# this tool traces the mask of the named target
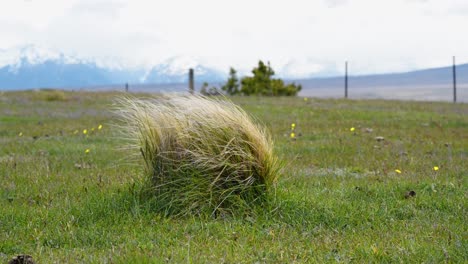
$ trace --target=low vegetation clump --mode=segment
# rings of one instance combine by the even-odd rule
[[[42,89],[36,92],[36,98],[37,100],[48,101],[67,101],[68,99],[64,91],[60,90],[52,89]]]
[[[132,142],[131,147],[140,151],[145,163],[150,182],[148,190],[156,202],[155,207],[169,214],[233,214],[239,209],[251,208],[251,206],[265,201],[278,176],[278,162],[273,153],[272,142],[265,129],[255,124],[243,110],[231,102],[199,96],[166,95],[155,99],[120,99],[121,106],[118,112],[123,117],[125,134]]]

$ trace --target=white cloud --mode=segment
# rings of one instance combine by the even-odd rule
[[[327,5],[330,7],[334,7],[348,3],[348,0],[326,0]]]
[[[77,15],[83,16],[85,18],[91,16],[98,16],[96,17],[104,16],[111,19],[119,17],[119,13],[125,6],[124,2],[117,1],[110,1],[112,0],[104,1],[96,1],[84,0],[79,2],[72,6],[70,13]]]
[[[350,69],[357,73],[365,73],[408,70],[416,68],[449,64],[452,55],[458,56],[457,61],[468,62],[468,37],[464,32],[464,25],[468,25],[468,2],[463,0],[398,0],[388,1],[366,0],[324,0],[320,1],[298,0],[260,0],[254,1],[188,0],[158,1],[143,0],[125,1],[103,0],[90,1],[33,0],[27,1],[1,0],[2,12],[0,27],[2,34],[1,49],[21,44],[32,43],[87,57],[121,58],[132,65],[159,62],[175,56],[186,56],[199,59],[202,63],[225,70],[233,66],[241,71],[248,71],[260,59],[271,62],[274,68],[293,74],[302,75],[335,71],[346,60],[350,61]]]

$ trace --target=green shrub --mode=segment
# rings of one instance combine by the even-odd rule
[[[272,78],[275,73],[270,64],[266,64],[261,61],[260,60],[258,66],[252,70],[253,77],[246,77],[242,78],[241,82],[242,86],[240,92],[245,95],[254,95],[277,96],[296,96],[298,92],[302,89],[301,85],[297,85],[294,83],[285,85],[281,79],[276,79]]]
[[[209,87],[208,89],[209,85],[207,82],[204,82],[200,90],[200,94],[204,96],[215,96],[222,95],[222,93],[214,86],[213,85],[210,89]]]
[[[239,80],[237,77],[237,73],[235,69],[231,67],[230,69],[229,76],[229,77],[225,85],[223,85],[221,89],[227,94],[230,95],[235,95],[240,93],[239,86],[240,88]]]
[[[228,101],[200,96],[190,96],[167,95],[154,99],[121,99],[118,112],[125,123],[123,127],[126,137],[132,141],[131,148],[140,151],[146,165],[146,170],[150,180],[149,189],[158,209],[170,214],[231,214],[242,208],[250,208],[267,200],[278,176],[279,165],[273,150],[272,140],[264,128],[252,122],[251,118],[239,107]]]

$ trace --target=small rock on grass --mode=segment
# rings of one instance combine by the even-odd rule
[[[35,264],[34,260],[33,260],[32,256],[23,254],[24,255],[19,255],[15,257],[8,262],[8,264]]]
[[[407,192],[406,192],[404,197],[406,198],[404,199],[408,199],[415,196],[416,194],[416,192],[412,190]]]

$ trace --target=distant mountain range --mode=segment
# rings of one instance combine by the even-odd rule
[[[348,97],[359,99],[366,98],[373,98],[407,100],[453,101],[453,71],[451,66],[449,67],[444,67],[420,70],[402,73],[396,73],[356,76],[348,76]],[[300,95],[305,96],[328,97],[344,97],[344,75],[338,77],[320,78],[293,80],[297,83],[301,84],[303,88]],[[457,100],[461,102],[468,102],[468,64],[456,65]]]
[[[226,78],[226,74],[216,70],[205,67],[188,58],[177,57],[171,58],[159,64],[145,68],[141,67],[127,68],[120,65],[111,65],[90,60],[69,56],[31,45],[27,45],[12,51],[0,50],[0,89],[7,90],[38,88],[67,88],[112,85],[128,83],[135,84],[162,84],[187,82],[189,68],[193,68],[198,82],[220,82]]]
[[[350,86],[363,88],[366,87],[381,87],[425,85],[437,85],[442,84],[451,85],[453,80],[453,73],[451,65],[450,67],[444,67],[427,69],[401,73],[392,73],[384,74],[349,76],[348,81]],[[296,81],[306,87],[315,88],[319,88],[344,87],[344,76],[337,77],[302,79]],[[468,83],[468,64],[456,65],[457,82],[462,83]]]
[[[204,81],[216,86],[226,81],[227,73],[211,68],[202,65],[193,59],[185,57],[173,57],[155,65],[143,67],[129,67],[118,63],[106,62],[72,56],[31,45],[27,45],[11,50],[0,50],[0,90],[9,90],[39,88],[52,88],[121,89],[128,82],[133,90],[154,91],[181,91],[186,90],[189,68],[193,68],[195,72],[196,90]],[[443,67],[402,73],[396,73],[356,76],[349,76],[349,96],[357,98],[385,98],[441,100],[450,100],[450,92],[452,85],[452,67]],[[343,96],[344,77],[310,78],[299,79],[297,69],[306,70],[311,66],[311,71],[317,74],[329,75],[338,73],[322,67],[309,61],[299,61],[285,66],[278,71],[280,76],[286,79],[290,75],[292,79],[287,81],[301,84],[303,89],[299,95],[306,96],[339,97]],[[460,98],[468,102],[468,64],[457,65],[457,82],[460,89]],[[297,68],[298,62],[301,67]]]

